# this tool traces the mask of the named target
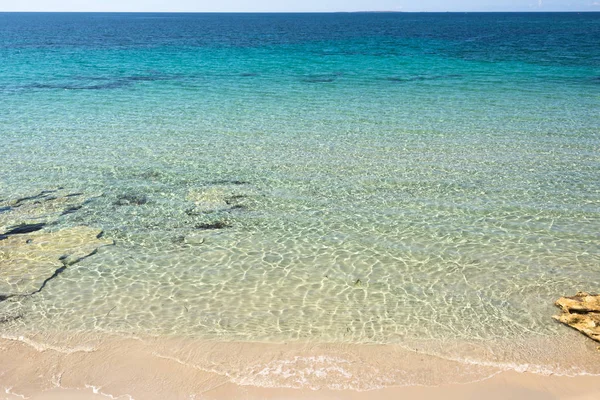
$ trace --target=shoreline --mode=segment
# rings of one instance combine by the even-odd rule
[[[108,398],[119,399],[238,399],[367,399],[376,394],[377,398],[441,398],[450,399],[479,398],[482,394],[493,391],[494,398],[561,399],[596,399],[600,394],[600,355],[594,343],[573,332],[560,338],[573,356],[562,361],[565,366],[571,364],[562,374],[535,363],[536,349],[548,346],[550,355],[556,360],[567,355],[556,354],[555,342],[547,341],[522,345],[531,348],[532,364],[473,361],[480,357],[471,347],[445,343],[455,349],[463,349],[454,360],[393,344],[368,345],[335,343],[271,343],[225,342],[185,338],[159,338],[122,337],[105,333],[83,334],[57,332],[52,334],[40,333],[31,337],[4,337],[0,339],[0,347],[5,361],[0,365],[0,391],[7,400],[22,398],[47,400]],[[590,369],[577,371],[575,367],[584,365]]]
[[[428,400],[438,399],[453,400],[481,399],[484,395],[487,400],[521,399],[534,400],[594,400],[600,397],[600,378],[593,376],[567,377],[562,376],[543,376],[534,374],[505,371],[485,380],[464,384],[450,384],[438,386],[416,386],[394,387],[362,392],[345,390],[335,391],[326,389],[314,391],[307,389],[264,388],[249,386],[242,386],[229,383],[216,387],[197,396],[192,395],[188,398],[212,400],[237,399],[257,400],[262,399],[287,400],[303,400],[307,399],[324,400],[344,399],[355,400],[366,400],[375,397],[379,399],[395,399],[414,398]],[[98,387],[89,386],[85,388],[74,389],[70,388],[55,388],[45,391],[39,391],[26,396],[9,389],[3,388],[5,392],[4,399],[13,400],[25,398],[35,400],[91,400],[111,398],[116,399],[162,399],[179,398],[178,396],[138,397],[130,394],[120,395],[111,394]]]

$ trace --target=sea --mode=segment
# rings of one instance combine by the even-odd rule
[[[393,346],[467,364],[548,374],[579,375],[600,374],[600,363],[591,341],[551,319],[559,296],[600,291],[600,13],[340,13],[318,14],[70,13],[0,13],[0,200],[6,203],[56,188],[86,195],[86,203],[44,228],[50,231],[79,226],[98,228],[114,243],[62,271],[35,295],[0,302],[0,309],[19,307],[21,318],[0,325],[2,338],[41,343],[45,332],[60,332],[73,339],[79,335],[172,338],[228,343],[292,343],[353,346]],[[384,385],[436,383],[423,373],[404,382],[400,371]],[[303,359],[303,378],[294,385],[311,385],[306,365],[325,361],[316,357]],[[330,358],[314,380],[347,362],[340,358]],[[258,368],[252,373],[273,387],[281,378]],[[338,374],[324,386],[344,389],[346,375]],[[360,389],[371,389],[366,379]]]

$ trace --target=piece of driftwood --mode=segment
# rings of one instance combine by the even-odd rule
[[[600,295],[595,295],[583,292],[578,292],[574,297],[562,297],[556,301],[556,305],[562,310],[562,313],[553,317],[554,319],[575,329],[594,340],[600,342]]]

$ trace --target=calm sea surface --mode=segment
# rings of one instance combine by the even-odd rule
[[[600,14],[0,14],[0,199],[7,201],[59,186],[91,198],[79,211],[63,216],[54,228],[84,225],[100,228],[117,243],[65,270],[39,293],[19,302],[25,319],[0,328],[5,335],[54,329],[250,341],[293,341],[404,344],[414,341],[478,343],[489,347],[497,362],[515,362],[536,353],[524,343],[557,339],[569,330],[551,321],[556,297],[580,290],[600,291]],[[139,205],[119,202],[123,197],[143,199]],[[584,372],[598,372],[587,366],[565,365]],[[560,357],[542,356],[552,368]]]

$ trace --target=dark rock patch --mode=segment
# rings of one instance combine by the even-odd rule
[[[97,77],[91,76],[71,76],[71,82],[47,82],[41,83],[39,82],[13,87],[17,89],[36,90],[106,90],[123,88],[131,86],[137,82],[145,82],[160,81],[180,78],[182,76],[174,75],[166,75],[158,73],[156,74],[140,75],[104,77],[102,76]]]
[[[227,212],[247,210],[248,208],[247,206],[242,204],[238,204],[226,203],[229,205],[231,204],[231,207],[219,210],[201,210],[199,211],[193,208],[185,209],[184,213],[189,216],[195,216],[206,215],[215,213],[220,212]]]
[[[72,84],[52,84],[36,83],[28,85],[23,86],[20,88],[27,89],[43,89],[66,90],[100,90],[122,88],[131,84],[130,82],[124,81],[115,81],[99,84],[86,85]]]
[[[315,74],[305,76],[302,80],[303,82],[312,83],[330,83],[335,81],[344,74],[342,73],[344,72],[331,72],[333,73]]]
[[[20,234],[25,234],[41,230],[46,224],[47,223],[36,223],[34,224],[23,224],[12,227],[9,230],[4,233],[4,236]]]
[[[157,170],[151,169],[153,170],[148,170],[141,173],[137,176],[143,179],[150,180],[157,180],[163,177],[164,174],[158,170]]]
[[[70,79],[80,81],[108,81],[112,80],[108,77],[104,76],[88,76],[78,75],[74,75],[70,77]]]
[[[85,193],[80,192],[75,193],[68,194],[64,197],[76,197],[81,196]]]
[[[201,230],[212,230],[229,228],[232,226],[231,225],[224,221],[215,221],[217,222],[209,223],[205,223],[196,225],[195,228]]]
[[[446,75],[425,75],[403,76],[393,76],[384,78],[384,80],[392,82],[396,82],[400,83],[407,82],[423,81],[434,80],[448,79],[457,78],[462,75],[456,74],[448,74]]]
[[[14,205],[16,207],[20,206],[22,203],[30,201],[39,200],[48,200],[49,196],[49,194],[54,193],[58,190],[44,190],[39,193],[39,194],[32,196],[25,197],[17,199]],[[56,198],[55,196],[54,199]]]
[[[171,239],[173,243],[179,244],[184,243],[185,239],[185,236],[183,235],[177,235]]]
[[[98,199],[105,196],[106,195],[102,194],[101,195],[93,197],[87,199],[82,203],[80,204],[85,205],[91,204],[97,201],[98,201]]]
[[[22,314],[15,314],[17,315],[12,315],[0,316],[0,324],[4,324],[18,320],[24,317],[23,316]],[[0,302],[4,300],[2,298],[0,295]]]
[[[71,214],[81,209],[83,207],[81,205],[77,206],[71,207],[65,210],[61,213],[61,217],[62,216],[66,215]]]
[[[0,213],[2,213],[7,212],[12,210],[12,207],[8,206],[4,207],[0,207]]]
[[[165,80],[166,78],[154,76],[145,76],[141,75],[143,76],[130,76],[123,79],[134,82],[138,81],[143,82],[148,82],[161,80]]]
[[[100,81],[104,82],[109,81],[155,81],[172,79],[180,76],[178,75],[168,75],[164,74],[159,71],[146,71],[148,73],[139,75],[119,76],[96,76],[74,75],[70,76],[70,80],[81,81]]]
[[[229,212],[234,211],[238,211],[247,210],[247,206],[241,204],[237,204],[235,205],[234,205],[226,211]]]
[[[337,79],[334,77],[320,77],[314,76],[316,77],[309,77],[302,79],[303,82],[312,83],[330,83],[335,81]]]
[[[240,180],[217,180],[213,181],[207,182],[207,185],[249,185],[250,183],[251,182]]]
[[[195,216],[200,215],[203,213],[197,211],[193,208],[189,208],[185,210],[184,213],[189,216]]]
[[[148,82],[159,81],[176,80],[180,80],[186,77],[182,74],[166,74],[159,71],[148,71],[148,73],[144,75],[136,75],[126,76],[120,79],[121,80],[133,82]]]
[[[424,80],[426,79],[423,77],[386,77],[385,80],[393,82],[407,82]]]
[[[225,203],[229,205],[236,204],[240,200],[244,199],[248,197],[247,195],[233,195],[235,196],[231,196],[225,199]]]
[[[148,199],[145,195],[132,193],[127,194],[118,195],[117,200],[114,204],[118,206],[134,205],[139,206],[148,203]]]

